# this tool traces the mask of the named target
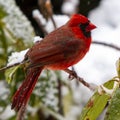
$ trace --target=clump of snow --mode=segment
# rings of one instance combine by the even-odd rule
[[[39,41],[39,42],[44,38],[42,38],[39,36],[35,36],[33,42],[35,43]]]
[[[43,100],[43,103],[47,106],[55,110],[56,111],[58,111],[58,98],[56,96],[58,93],[57,85],[58,86],[56,79],[57,81],[57,78],[55,77],[57,77],[55,73],[53,71],[49,71],[51,73],[48,73],[52,75],[49,76],[48,82],[47,80],[45,89],[44,93],[45,93]],[[41,84],[42,86],[42,83]]]
[[[8,61],[7,67],[8,66],[13,65],[17,63],[21,63],[24,59],[25,55],[29,49],[24,50],[19,52],[13,52],[11,56],[9,56]],[[42,40],[43,39],[39,36],[35,36],[33,40],[34,44],[35,43]]]
[[[66,0],[63,4],[62,8],[62,12],[66,14],[71,14],[76,13],[76,8],[79,2],[79,0]]]
[[[11,54],[13,55],[9,56],[8,61],[7,67],[8,66],[12,65],[16,63],[21,63],[24,59],[25,55],[29,49],[25,49],[27,50],[24,50],[20,52],[15,52]]]
[[[40,101],[46,106],[53,109],[54,111],[58,111],[58,98],[56,96],[58,93],[58,88],[57,90],[58,85],[57,80],[56,82],[57,78],[56,74],[52,71],[47,71],[47,70],[41,73],[44,73],[42,74],[41,74],[41,78],[45,80],[42,80],[36,84],[36,87],[40,89],[35,89],[33,92],[34,94],[40,97]],[[47,75],[49,76],[47,80],[46,76]],[[47,74],[43,74],[45,73],[47,72]]]

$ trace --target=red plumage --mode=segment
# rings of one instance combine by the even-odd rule
[[[29,69],[28,73],[23,83],[16,93],[15,94],[12,100],[12,109],[16,109],[17,111],[23,106],[25,106],[29,98],[36,83],[39,76],[39,75],[44,68],[56,70],[64,70],[80,61],[82,59],[89,49],[91,42],[91,35],[90,31],[95,28],[95,24],[94,26],[86,17],[81,15],[76,14],[72,16],[72,17],[66,24],[47,35],[42,41],[35,44],[27,53],[25,57],[25,60],[27,60],[30,62]]]

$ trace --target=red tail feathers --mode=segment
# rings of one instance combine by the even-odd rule
[[[27,102],[29,99],[33,89],[34,89],[36,83],[41,72],[43,68],[44,67],[40,67],[38,68],[30,68],[30,69],[23,83],[19,89],[17,91],[14,96],[13,96],[11,109],[16,109],[14,110],[19,111],[22,106],[24,108],[26,106]]]

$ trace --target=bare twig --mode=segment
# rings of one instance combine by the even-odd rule
[[[45,4],[47,0],[38,0],[38,7],[40,11],[40,12],[47,21],[49,17],[49,16],[48,12],[45,6]]]
[[[4,68],[0,68],[0,72],[3,72],[8,69],[14,67],[18,65],[22,65],[30,61],[26,60],[23,60],[22,62],[15,63],[11,65],[3,67]]]
[[[68,73],[69,73],[71,79],[71,76],[76,79],[80,82],[85,86],[89,88],[90,90],[94,91],[95,90],[97,86],[89,83],[87,82],[82,78],[78,76],[76,72],[68,69],[63,70]]]
[[[18,65],[22,64],[24,63],[16,63],[8,66],[6,66],[2,68],[0,68],[0,72],[2,72],[12,67],[14,67]]]
[[[80,86],[79,85],[79,81],[76,81],[76,87]],[[72,71],[74,71],[76,73],[74,66],[72,66]]]
[[[45,6],[50,17],[52,22],[55,29],[57,28],[55,21],[53,17],[53,13],[51,1],[49,0],[47,0],[45,4]]]
[[[54,27],[56,30],[57,27],[55,21],[53,17],[53,16],[54,15],[50,16]]]
[[[98,41],[94,41],[91,43],[101,45],[115,49],[119,51],[120,51],[120,47],[117,46],[113,44],[106,43]]]
[[[41,9],[41,12],[45,19],[48,20],[48,18],[50,18],[53,24],[55,30],[57,28],[56,25],[55,21],[53,17],[52,5],[50,0],[38,0],[38,4],[40,9]],[[41,29],[46,36],[48,33],[42,24],[39,18],[37,17],[39,16],[33,16],[35,20],[38,24]]]

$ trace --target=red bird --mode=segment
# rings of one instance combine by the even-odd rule
[[[40,74],[43,69],[48,68],[46,69],[59,70],[64,70],[80,61],[85,55],[88,51],[91,43],[91,30],[97,27],[91,23],[85,16],[78,14],[76,14],[71,17],[71,18],[67,23],[49,34],[41,41],[37,43],[26,53],[24,61],[29,61],[29,63],[27,75],[24,81],[21,86],[17,91],[13,97],[12,102],[12,106],[11,108],[17,110],[15,111],[19,111],[22,106],[24,108],[29,99],[32,92],[34,88]]]

